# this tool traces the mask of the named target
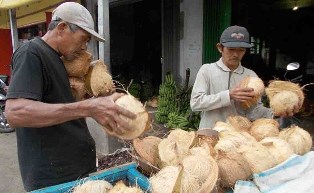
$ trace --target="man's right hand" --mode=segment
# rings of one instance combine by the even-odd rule
[[[230,98],[231,99],[235,101],[242,102],[244,102],[253,98],[254,96],[254,89],[252,88],[241,88],[238,86],[236,87],[235,87],[229,90],[229,94]]]

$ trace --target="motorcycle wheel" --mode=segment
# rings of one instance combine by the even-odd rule
[[[9,124],[2,121],[0,121],[0,133],[10,133],[15,131],[15,129],[10,127]]]

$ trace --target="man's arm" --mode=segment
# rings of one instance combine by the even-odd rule
[[[100,97],[96,98],[73,103],[63,104],[49,104],[37,101],[30,100],[26,99],[8,99],[6,103],[6,113],[8,121],[11,127],[15,128],[24,127],[32,127],[39,128],[59,124],[68,121],[81,118],[90,117],[94,118],[98,123],[104,126],[109,129],[116,130],[130,130],[130,129],[126,121],[122,119],[119,115],[123,115],[130,118],[134,118],[137,116],[125,109],[116,104],[115,105],[115,101],[124,94],[116,93],[107,97]],[[119,125],[119,128],[116,126]]]

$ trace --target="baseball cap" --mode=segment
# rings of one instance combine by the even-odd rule
[[[238,26],[234,25],[236,26],[231,26],[225,29],[222,33],[220,38],[220,42],[224,47],[237,48],[251,48],[253,45],[250,44],[250,41],[249,34],[246,28],[239,26]]]
[[[90,13],[85,7],[78,3],[74,2],[67,2],[60,4],[52,13],[52,20],[56,20],[59,18],[66,22],[68,22],[76,25],[86,31],[93,36],[99,41],[100,41],[104,42],[105,40],[103,37],[94,30],[94,21]]]

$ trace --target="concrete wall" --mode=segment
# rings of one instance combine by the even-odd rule
[[[202,64],[202,57],[203,35],[203,0],[184,0],[181,4],[181,13],[184,12],[184,17],[183,38],[180,42],[180,68],[179,72],[180,74],[181,80],[185,80],[185,72],[186,68],[190,68],[191,72],[189,85],[193,85],[197,73]]]

